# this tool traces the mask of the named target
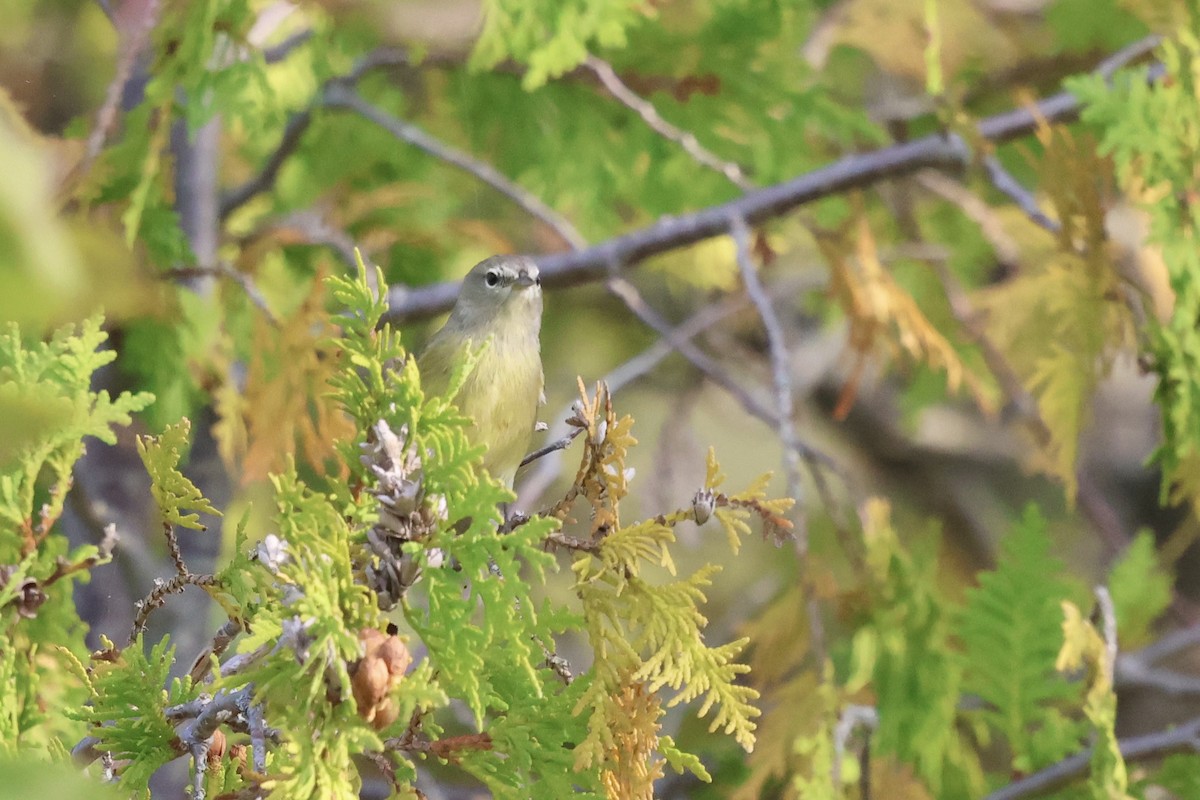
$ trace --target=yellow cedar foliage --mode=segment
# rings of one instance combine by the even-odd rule
[[[750,775],[731,796],[731,800],[757,800],[768,783],[797,775],[782,788],[783,797],[789,799],[804,796],[803,791],[821,781],[830,787],[831,761],[823,756],[824,746],[818,747],[817,742],[829,743],[828,754],[832,753],[831,738],[836,716],[830,701],[832,683],[819,681],[815,672],[807,669],[765,695],[764,704],[767,708],[759,733],[759,745],[747,758]]]
[[[633,419],[628,415],[617,418],[607,386],[598,384],[593,395],[589,396],[581,379],[579,379],[580,398],[577,402],[575,419],[584,429],[585,450],[572,488],[563,499],[550,510],[549,515],[565,520],[572,504],[581,495],[592,507],[592,536],[602,535],[613,529],[619,528],[619,503],[627,493],[632,471],[625,468],[625,460],[628,450],[638,442],[631,434]]]
[[[641,684],[633,683],[624,686],[613,700],[614,708],[612,746],[606,754],[605,768],[602,772],[602,782],[609,798],[613,800],[653,800],[653,782],[663,775],[663,761],[653,757],[658,745],[659,721],[663,715],[658,694],[646,691]]]
[[[665,762],[708,779],[702,765],[679,751],[657,731],[662,702],[657,693],[666,688],[674,690],[666,708],[700,699],[699,716],[712,715],[710,730],[722,729],[749,752],[754,748],[757,691],[739,682],[749,668],[736,660],[748,642],[744,639],[710,648],[702,636],[708,621],[698,608],[706,601],[705,590],[720,567],[709,564],[685,578],[655,584],[651,570],[657,566],[673,577],[676,569],[668,548],[676,541],[674,526],[685,519],[703,523],[718,511],[727,512],[721,520],[734,549],[748,528],[744,520],[754,513],[768,529],[787,530],[791,523],[782,516],[794,501],[766,497],[767,475],[741,494],[727,495],[714,489],[724,480],[714,454],[709,454],[705,487],[698,492],[691,506],[623,527],[620,523],[619,502],[625,496],[632,473],[624,466],[627,450],[634,442],[631,417],[616,417],[607,388],[602,383],[590,397],[582,384],[573,423],[585,432],[585,452],[572,489],[551,513],[565,519],[575,499],[584,498],[591,510],[591,544],[579,552],[572,566],[588,637],[596,656],[591,683],[575,705],[575,714],[588,713],[588,734],[574,751],[577,771],[600,766],[610,797],[648,797],[649,784]]]
[[[756,686],[761,689],[775,686],[785,681],[807,655],[810,647],[810,633],[807,615],[800,612],[804,607],[804,589],[797,583],[792,583],[764,609],[744,625],[741,631],[752,643],[750,663]]]
[[[763,523],[763,537],[772,536],[778,543],[790,535],[794,525],[784,516],[795,504],[795,498],[783,497],[771,499],[765,493],[773,474],[769,472],[761,474],[742,492],[731,495],[715,491],[723,484],[726,477],[721,471],[714,450],[710,447],[706,459],[706,471],[705,490],[697,496],[696,503],[712,501],[714,515],[726,533],[728,543],[735,554],[739,551],[742,536],[750,533],[750,528],[746,520],[756,514]]]
[[[1096,741],[1092,751],[1089,783],[1093,797],[1109,800],[1134,800],[1128,793],[1128,774],[1115,732],[1117,701],[1113,686],[1113,673],[1115,657],[1115,642],[1110,653],[1109,644],[1091,622],[1085,619],[1079,608],[1069,601],[1062,601],[1064,615],[1063,628],[1064,641],[1055,666],[1061,671],[1078,671],[1086,668],[1088,689],[1083,711],[1095,729]]]
[[[791,744],[796,754],[805,761],[794,774],[792,785],[793,794],[801,800],[837,800],[840,796],[840,775],[836,774],[835,764],[838,757],[836,750],[837,702],[836,692],[831,681],[822,681],[816,691],[822,707],[816,717],[817,727],[810,735],[796,737]]]
[[[874,238],[862,208],[841,231],[815,231],[816,242],[831,270],[830,292],[848,318],[849,326],[848,342],[856,361],[837,408],[839,415],[847,414],[857,391],[857,383],[868,360],[881,351],[888,355],[905,354],[913,361],[945,373],[950,393],[964,388],[985,412],[992,412],[992,402],[986,386],[962,360],[952,343],[934,326],[911,295],[898,285],[879,260]]]
[[[238,392],[229,378],[218,393],[221,420],[217,429],[218,444],[227,463],[240,463],[244,484],[265,479],[269,474],[282,472],[287,459],[299,451],[308,463],[321,467],[335,455],[334,444],[353,435],[351,420],[341,413],[326,388],[330,376],[340,367],[331,346],[333,332],[325,307],[325,281],[319,278],[312,281],[312,289],[299,308],[274,324],[257,315],[254,322],[254,347],[248,358],[244,391]]]
[[[1096,152],[1096,144],[1088,135],[1074,136],[1064,129],[1043,127],[1038,134],[1045,151],[1039,165],[1041,178],[1062,228],[1055,238],[1027,230],[1033,226],[1027,219],[1005,215],[1006,227],[1024,229],[1027,256],[1015,278],[977,293],[978,307],[987,314],[987,331],[1035,399],[1048,436],[1038,434],[1031,465],[1061,480],[1072,503],[1076,492],[1075,468],[1079,437],[1088,424],[1091,400],[1098,383],[1108,372],[1118,351],[1133,342],[1133,325],[1126,298],[1131,290],[1116,271],[1105,227],[1110,192],[1103,176],[1111,175],[1111,165]]]

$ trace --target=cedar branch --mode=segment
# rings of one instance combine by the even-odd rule
[[[682,215],[665,217],[648,226],[575,251],[536,256],[544,287],[571,286],[606,279],[614,264],[624,268],[648,258],[730,232],[734,219],[740,218],[752,226],[823,198],[925,170],[958,171],[970,166],[972,155],[966,143],[957,135],[939,132],[909,141],[846,156],[830,164],[784,182],[751,191],[735,199]],[[978,121],[977,130],[979,138],[996,145],[1027,136],[1043,124],[1068,123],[1078,119],[1082,103],[1069,92],[1060,92],[1025,108],[1011,110]],[[458,293],[458,282],[448,281],[415,288],[393,286],[389,294],[390,309],[384,320],[392,323],[427,318],[449,309]],[[1096,72],[1107,77],[1115,68],[1142,56],[1157,40],[1146,38],[1115,54],[1100,65]],[[1164,72],[1159,64],[1150,69],[1149,78],[1156,81]]]

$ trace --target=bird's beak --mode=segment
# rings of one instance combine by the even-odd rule
[[[538,276],[537,272],[531,273],[525,270],[521,270],[518,275],[515,281],[515,286],[522,289],[528,288],[538,284]]]

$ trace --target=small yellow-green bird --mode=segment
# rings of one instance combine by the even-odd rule
[[[417,361],[426,393],[444,393],[455,365],[463,356],[467,346],[477,349],[489,343],[455,399],[458,408],[475,422],[471,434],[475,443],[486,445],[483,466],[510,489],[536,426],[537,409],[543,401],[544,378],[540,352],[542,297],[538,267],[527,256],[493,256],[476,265],[464,278],[457,301],[446,323],[430,340]]]

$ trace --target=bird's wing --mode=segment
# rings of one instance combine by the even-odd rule
[[[460,360],[462,344],[451,341],[449,337],[434,336],[418,358],[418,367],[421,374],[422,388],[427,396],[442,394],[447,390],[455,367]]]

